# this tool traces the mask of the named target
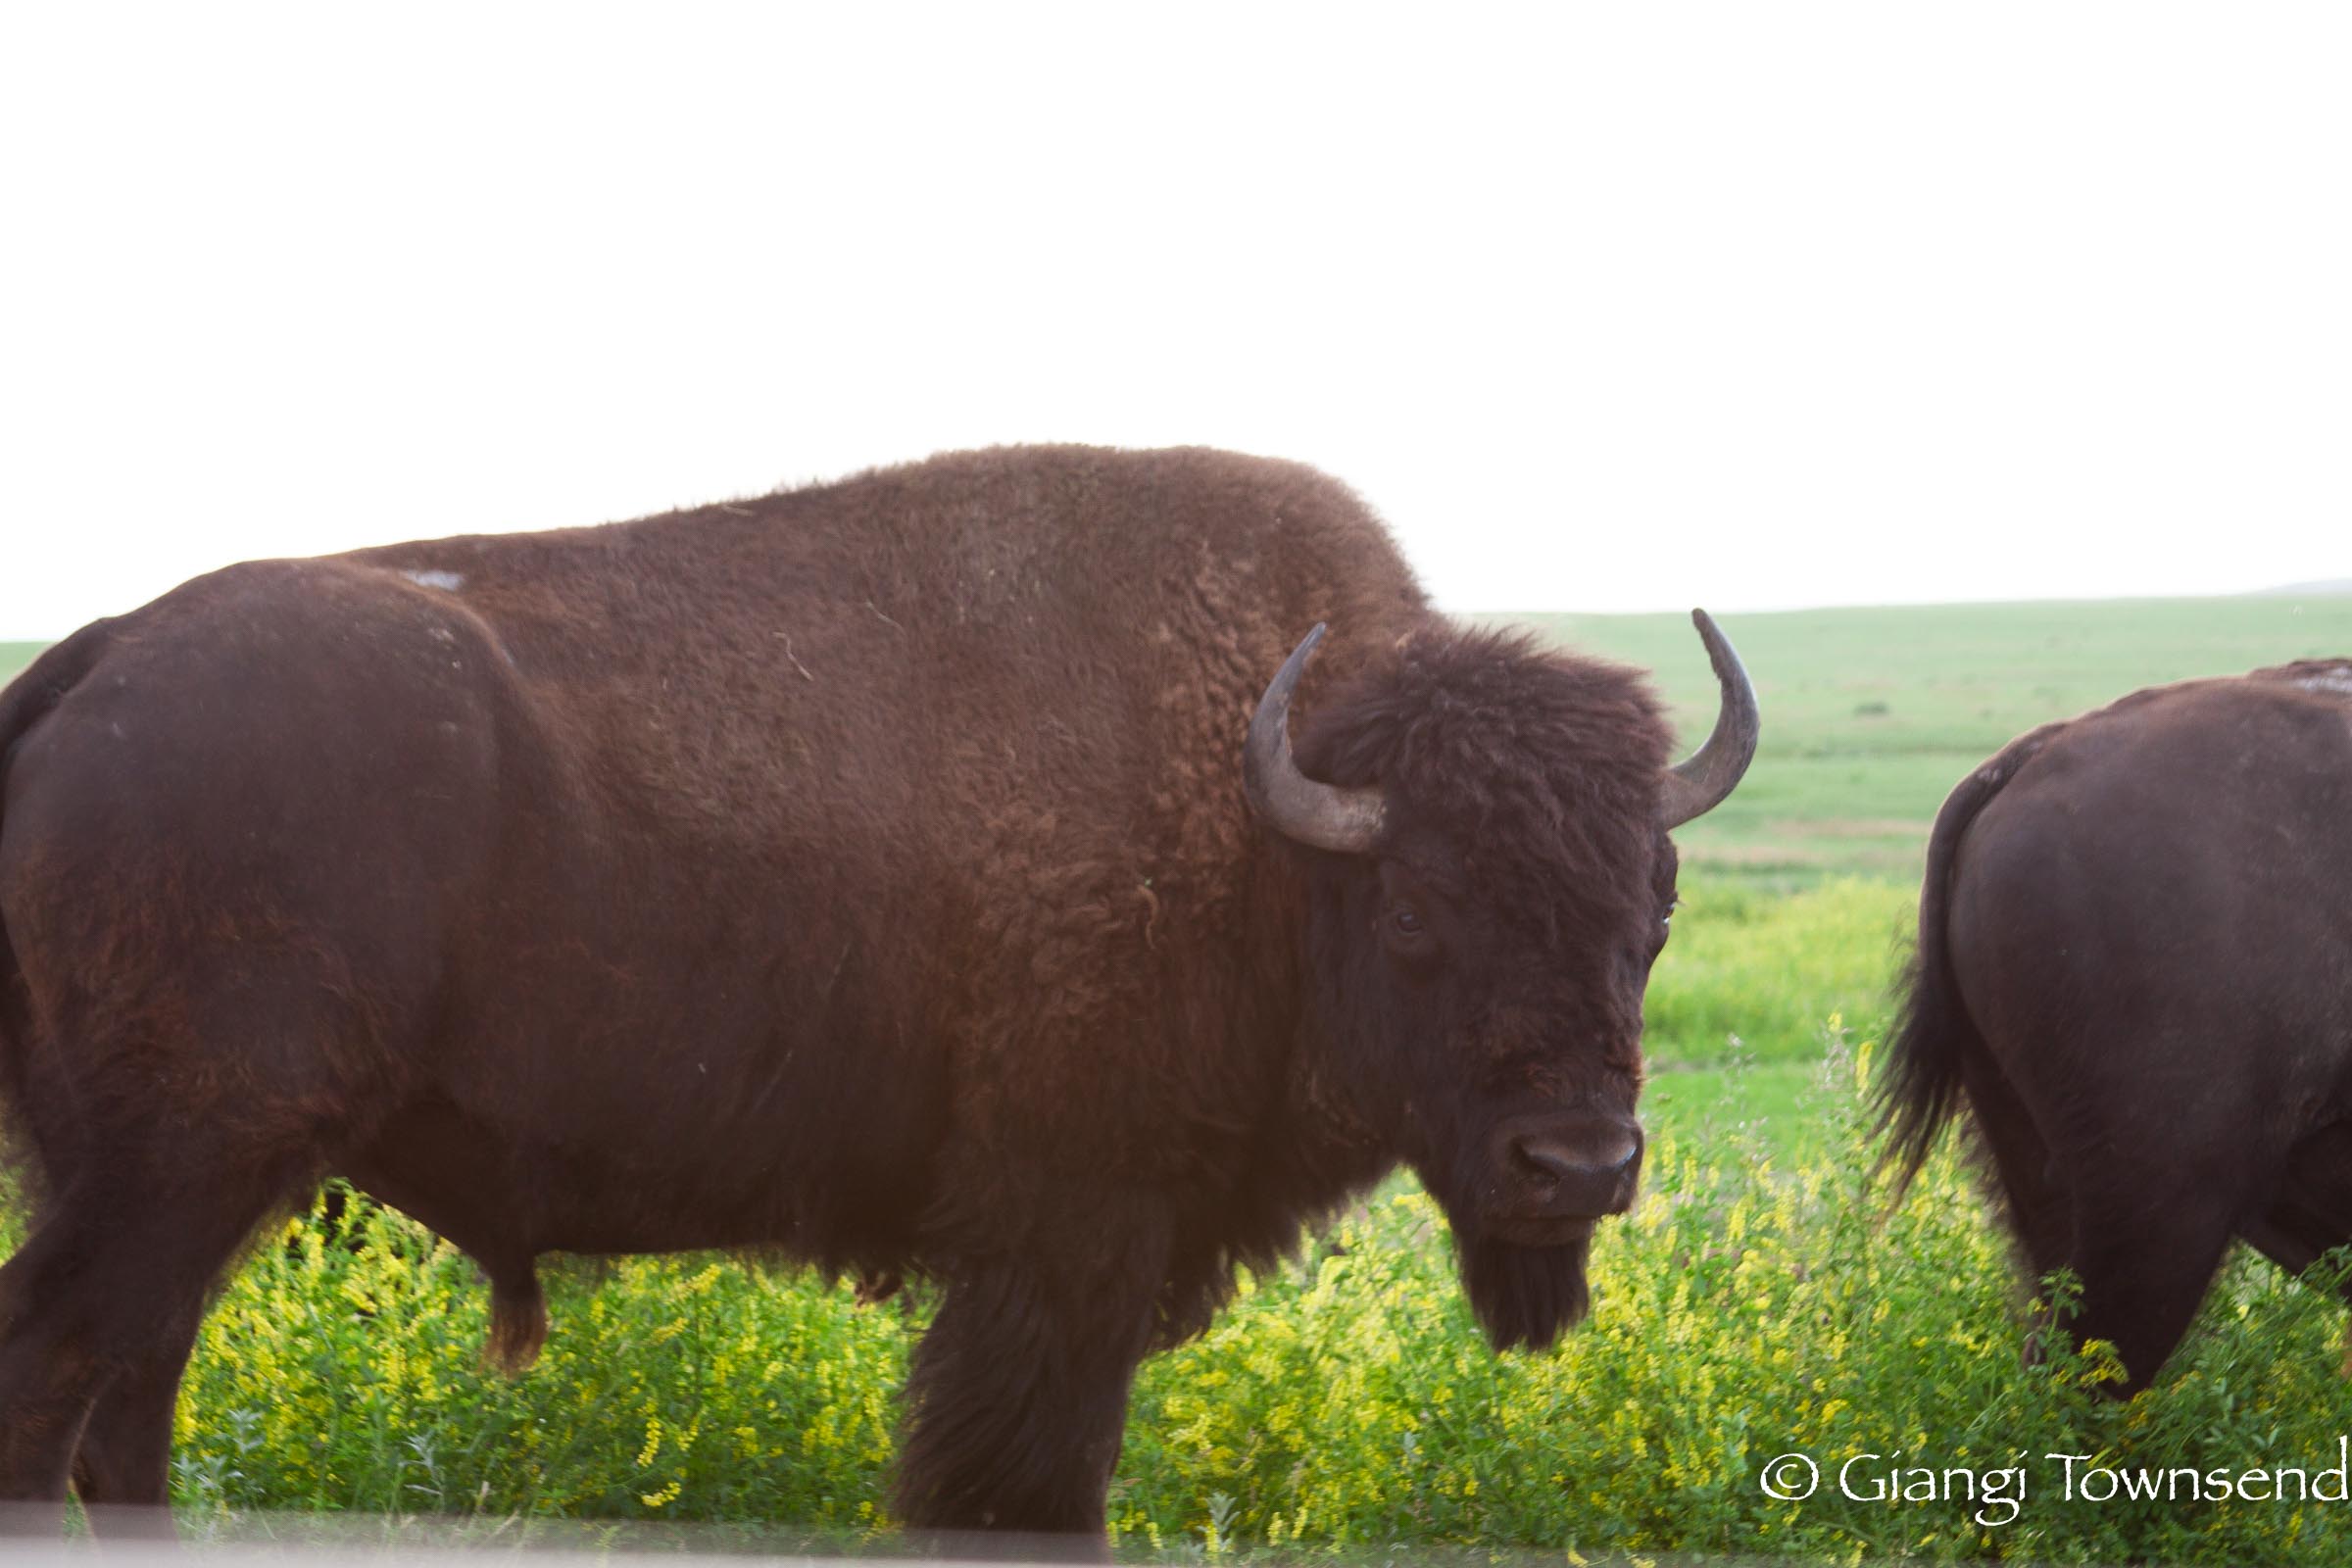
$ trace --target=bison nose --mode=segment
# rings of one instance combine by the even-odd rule
[[[1560,1119],[1514,1132],[1508,1140],[1509,1158],[1517,1186],[1534,1206],[1547,1214],[1592,1216],[1621,1213],[1632,1205],[1643,1145],[1641,1127],[1629,1117],[1587,1116]]]
[[[1559,1183],[1620,1173],[1637,1157],[1638,1150],[1632,1139],[1621,1137],[1603,1152],[1596,1154],[1578,1152],[1557,1139],[1542,1137],[1518,1140],[1513,1147],[1514,1155],[1533,1172]]]

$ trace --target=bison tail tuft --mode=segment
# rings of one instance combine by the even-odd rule
[[[1877,1169],[1895,1171],[1893,1200],[1899,1202],[1960,1105],[1962,1059],[1978,1041],[1973,1026],[1948,980],[1948,965],[1939,952],[1930,955],[1924,929],[1921,946],[1903,981],[1901,1014],[1873,1093],[1878,1114],[1877,1132],[1883,1143]]]
[[[1961,1109],[1963,1065],[1968,1054],[1984,1047],[1960,995],[1947,945],[1948,913],[1958,848],[1967,828],[2047,732],[2036,730],[1962,780],[1941,808],[1931,838],[1921,898],[1918,947],[1901,985],[1902,1004],[1890,1047],[1873,1090],[1882,1148],[1877,1168],[1896,1172],[1892,1201],[1898,1203],[1934,1150],[1943,1128]]]

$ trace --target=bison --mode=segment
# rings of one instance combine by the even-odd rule
[[[1380,523],[1348,489],[1304,466],[1213,452],[1015,448],[942,457],[824,485],[597,528],[445,540],[226,567],[52,647],[0,699],[6,808],[0,815],[0,1086],[36,1202],[27,1239],[0,1276],[0,1494],[52,1520],[70,1486],[90,1504],[163,1502],[173,1395],[211,1286],[258,1224],[335,1173],[462,1247],[492,1283],[494,1355],[524,1365],[546,1332],[535,1256],[753,1247],[870,1281],[927,1277],[940,1302],[913,1363],[896,1506],[917,1526],[1099,1534],[1138,1359],[1203,1327],[1242,1266],[1273,1261],[1317,1218],[1404,1161],[1449,1215],[1469,1298],[1495,1346],[1544,1346],[1585,1311],[1588,1238],[1635,1193],[1642,991],[1676,898],[1671,830],[1726,798],[1754,751],[1755,699],[1727,641],[1697,616],[1723,694],[1713,735],[1678,767],[1660,708],[1637,672],[1435,614]]]
[[[2178,1346],[2233,1237],[2297,1272],[2352,1237],[2352,662],[2310,662],[2140,691],[2100,710],[2024,735],[1957,786],[1934,826],[1906,1006],[1880,1088],[1887,1156],[1906,1184],[1963,1105],[2026,1263],[2037,1274],[2070,1269],[2082,1285],[2078,1334],[2113,1343],[2132,1390],[2147,1384]]]

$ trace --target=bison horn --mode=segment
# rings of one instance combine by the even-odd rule
[[[1253,810],[1274,830],[1298,842],[1336,853],[1362,854],[1378,840],[1385,816],[1385,803],[1378,788],[1340,788],[1306,778],[1293,759],[1288,722],[1291,700],[1302,670],[1327,628],[1318,622],[1287,659],[1260,699],[1249,731],[1243,769],[1246,794]]]
[[[1660,806],[1666,828],[1684,824],[1713,808],[1729,796],[1741,779],[1755,752],[1759,731],[1759,710],[1754,689],[1736,651],[1704,610],[1694,610],[1691,616],[1708,652],[1720,688],[1720,710],[1710,736],[1693,755],[1668,771]]]

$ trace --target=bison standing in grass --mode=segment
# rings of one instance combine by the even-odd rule
[[[0,698],[6,809],[0,816],[0,1088],[38,1200],[27,1242],[0,1273],[0,1494],[51,1521],[70,1484],[90,1504],[164,1502],[173,1393],[213,1282],[261,1221],[336,1172],[466,1249],[493,1281],[495,1354],[522,1365],[545,1333],[535,1255],[757,1247],[879,1280],[919,1271],[943,1292],[913,1367],[898,1506],[919,1526],[1097,1533],[1139,1358],[1203,1327],[1242,1266],[1276,1258],[1311,1220],[1406,1161],[1449,1214],[1471,1301],[1496,1346],[1545,1345],[1585,1310],[1588,1238],[1634,1196],[1642,990],[1676,896],[1670,830],[1725,798],[1753,753],[1754,698],[1728,645],[1699,617],[1724,695],[1715,735],[1678,768],[1658,706],[1637,673],[1436,615],[1377,520],[1342,486],[1302,466],[1221,454],[1060,448],[960,454],[808,489],[594,529],[458,539],[228,567],[53,647]]]
[[[2026,734],[1962,782],[1942,808],[1932,838],[1908,1004],[1881,1090],[1890,1158],[1907,1182],[1949,1118],[1965,1106],[2029,1266],[2038,1274],[2071,1269],[2082,1288],[2077,1333],[2114,1345],[2133,1390],[2148,1383],[2180,1341],[2233,1237],[2298,1272],[2352,1237],[2352,661],[2315,662],[2141,691],[2095,712]]]

